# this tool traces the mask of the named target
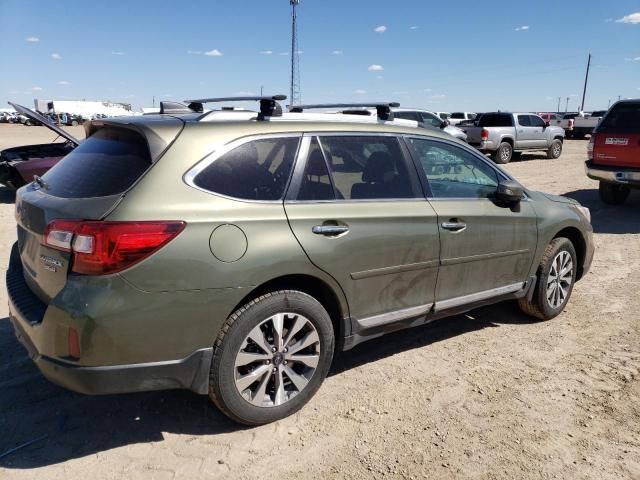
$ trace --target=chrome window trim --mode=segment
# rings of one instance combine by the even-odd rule
[[[183,180],[188,186],[205,193],[219,197],[236,201],[251,203],[266,204],[282,204],[288,188],[291,177],[296,165],[299,152],[301,148],[301,144],[298,145],[298,152],[294,159],[294,164],[281,198],[277,200],[256,200],[240,198],[226,195],[208,190],[197,186],[194,181],[198,174],[200,173],[222,156],[236,148],[252,141],[269,139],[288,138],[303,138],[303,132],[290,132],[288,133],[280,133],[258,134],[251,135],[235,139],[227,143],[221,144],[221,146],[208,154],[189,169],[183,176]]]

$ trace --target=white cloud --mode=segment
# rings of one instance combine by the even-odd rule
[[[189,50],[188,49],[187,54],[192,55],[200,55],[204,52],[197,50]]]
[[[515,31],[525,31],[529,30],[530,27],[528,25],[524,25],[515,28]]]
[[[249,91],[239,91],[235,93],[237,94],[235,95],[240,96],[255,96],[256,94],[255,92]]]
[[[111,53],[112,55],[121,56],[125,55],[125,53],[121,51],[112,51]]]
[[[412,26],[408,28],[410,28],[410,30],[416,30],[420,27],[416,26]]]
[[[211,56],[218,57],[223,56],[223,54],[220,50],[216,49],[211,49],[213,50],[207,51],[203,54],[207,56]]]
[[[55,52],[51,54],[51,58],[55,60],[61,60],[62,58],[62,57],[59,53]]]
[[[56,83],[59,85],[71,85],[71,83],[67,81],[63,80]]]
[[[31,90],[34,91],[40,91],[44,90],[40,87],[36,86],[37,87],[32,87]]]
[[[37,37],[32,36],[25,38],[26,42],[32,43],[36,43],[40,41],[41,40]]]
[[[425,88],[423,91],[428,93],[432,91],[432,89],[430,88]]]
[[[334,50],[333,52],[332,50],[332,55],[341,55],[343,54],[343,50]]]
[[[446,95],[444,94],[438,94],[430,96],[431,99],[436,100],[440,100],[446,98]]]
[[[279,55],[282,56],[288,56],[289,54],[289,52],[280,52]]]
[[[271,50],[264,50],[259,52],[261,53],[259,54],[266,55],[272,55],[273,53],[273,51]]]
[[[387,28],[386,26],[382,25],[377,27],[373,30],[377,33],[382,33],[386,32]]]
[[[640,62],[640,56],[634,58],[632,58],[632,61],[635,62]]]
[[[361,89],[357,89],[353,92],[358,95],[363,95],[367,93],[365,90]]]
[[[636,24],[640,24],[640,12],[636,12],[616,20],[617,23]]]
[[[369,72],[370,71],[383,71],[384,69],[383,65],[373,64],[368,67]]]

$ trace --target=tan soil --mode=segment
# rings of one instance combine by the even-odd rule
[[[298,415],[261,428],[243,429],[225,419],[203,396],[177,391],[90,398],[67,392],[43,379],[14,337],[9,321],[0,320],[0,453],[48,433],[49,437],[0,460],[0,479],[223,478],[246,479],[348,478],[527,479],[640,479],[640,307],[638,266],[640,262],[640,191],[621,207],[605,207],[598,199],[596,183],[586,178],[583,167],[587,141],[567,141],[562,158],[548,161],[541,155],[526,155],[505,167],[528,187],[575,197],[592,210],[597,250],[592,270],[576,287],[565,313],[546,324],[532,321],[510,303],[485,308],[371,341],[337,357],[331,374],[315,398]],[[15,235],[12,195],[0,187],[0,319],[7,318],[4,270]],[[51,140],[52,135],[43,128],[0,125],[0,147]],[[81,127],[72,131],[81,137]]]

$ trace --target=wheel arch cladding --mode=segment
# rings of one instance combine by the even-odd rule
[[[553,239],[561,237],[564,237],[570,240],[573,245],[576,252],[578,262],[576,273],[576,281],[581,279],[583,274],[583,270],[586,253],[586,242],[579,229],[575,227],[565,227],[554,235]]]
[[[313,297],[323,306],[330,316],[334,330],[334,334],[336,341],[336,346],[342,346],[341,340],[350,334],[350,324],[348,321],[348,313],[346,303],[341,302],[337,292],[324,281],[314,276],[302,274],[292,274],[279,277],[268,281],[256,287],[243,298],[234,308],[230,314],[234,312],[244,305],[256,298],[267,293],[283,290],[296,290],[307,294]]]

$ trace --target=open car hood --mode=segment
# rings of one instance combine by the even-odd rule
[[[21,105],[10,102],[8,102],[15,110],[24,115],[43,124],[45,126],[59,135],[65,138],[76,146],[80,145],[80,141],[71,135],[63,129],[53,123],[47,118],[40,114]]]

